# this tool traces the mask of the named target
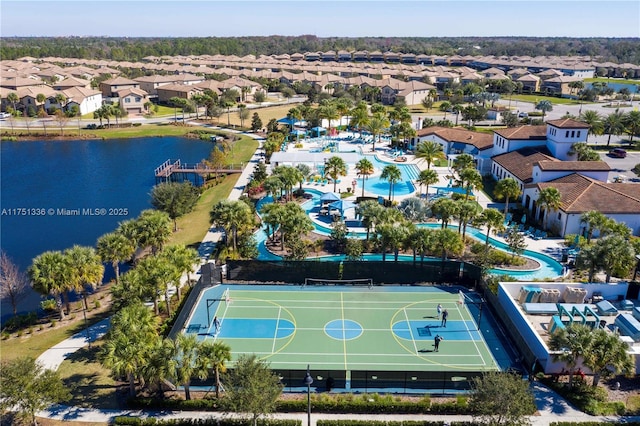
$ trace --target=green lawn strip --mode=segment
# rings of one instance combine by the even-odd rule
[[[39,333],[33,336],[18,338],[14,337],[4,340],[0,344],[0,359],[3,361],[9,361],[17,358],[26,356],[36,358],[48,349],[77,333],[85,330],[85,323],[82,321],[68,325],[59,326],[55,329]],[[111,312],[105,312],[89,318],[88,319],[89,326],[111,315]],[[51,324],[43,324],[42,326],[45,330]],[[73,312],[72,315],[82,315],[82,312]]]
[[[196,206],[192,212],[184,216],[178,220],[178,231],[172,235],[169,244],[182,244],[196,248],[206,234],[210,226],[209,213],[214,203],[220,200],[227,199],[237,181],[238,175],[227,175],[220,183],[205,190],[201,195]],[[244,136],[235,143],[227,161],[230,164],[237,164],[242,163],[246,166],[257,148],[258,142],[251,138]]]
[[[65,404],[88,408],[92,407],[106,409],[115,409],[120,408],[118,403],[117,396],[114,390],[117,383],[110,375],[110,370],[106,369],[97,361],[98,355],[102,342],[98,342],[90,348],[86,347],[81,349],[68,356],[59,367],[58,371],[65,384],[70,390],[72,394],[72,399]]]
[[[614,79],[603,77],[595,77],[593,78],[589,78],[583,79],[584,83],[588,83],[599,82],[617,84],[621,84],[640,85],[640,80],[620,79]]]
[[[513,94],[512,99],[512,109],[517,108],[517,106],[513,104],[513,102],[518,101],[527,102],[535,104],[543,100],[547,100],[556,105],[578,105],[581,103],[578,100],[566,98],[562,98],[550,96],[537,95],[517,94]],[[581,102],[583,105],[587,106],[589,103]],[[503,100],[508,98],[506,96]]]
[[[178,244],[182,244],[196,248],[206,234],[210,226],[209,213],[214,203],[220,200],[228,198],[237,180],[237,175],[227,175],[219,184],[205,190],[201,195],[195,208],[192,212],[178,219],[178,231],[173,234],[170,239],[168,245]]]

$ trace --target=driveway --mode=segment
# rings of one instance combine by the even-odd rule
[[[629,152],[629,150],[626,158],[615,158],[611,157],[606,153],[600,153],[601,159],[611,166],[611,171],[609,174],[609,180],[613,181],[614,177],[621,175],[626,176],[627,180],[633,179],[632,182],[640,182],[640,177],[630,171],[635,165],[640,164],[640,152]]]

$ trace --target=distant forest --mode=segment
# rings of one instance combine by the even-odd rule
[[[455,37],[435,38],[403,37],[321,38],[311,35],[298,36],[168,38],[71,37],[3,37],[0,49],[0,59],[14,59],[26,56],[39,57],[67,57],[87,59],[101,59],[121,61],[137,61],[147,56],[206,55],[269,55],[341,50],[354,51],[359,50],[436,55],[471,55],[475,56],[490,55],[503,56],[588,56],[600,62],[609,62],[640,64],[640,38],[547,38],[525,37]]]

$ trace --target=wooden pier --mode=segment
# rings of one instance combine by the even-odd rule
[[[164,182],[179,182],[190,181],[196,186],[200,186],[204,184],[208,175],[215,174],[227,174],[242,173],[244,164],[236,164],[228,165],[223,168],[213,168],[203,163],[190,164],[182,163],[181,160],[173,160],[169,159],[155,169],[155,174],[156,184]]]

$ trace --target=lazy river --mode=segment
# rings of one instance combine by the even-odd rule
[[[547,255],[531,250],[525,250],[522,255],[538,262],[540,266],[534,270],[514,270],[492,269],[491,273],[498,275],[509,275],[524,281],[539,279],[555,278],[562,275],[563,267],[559,262]],[[267,236],[264,229],[260,229],[255,235],[258,245],[258,260],[273,261],[282,260],[282,258],[272,253],[266,248],[265,243]],[[300,206],[308,213],[320,206],[320,197],[324,192],[306,188],[305,191],[313,196]],[[476,228],[467,226],[466,234],[479,241],[484,242],[487,234]],[[314,232],[325,235],[329,235],[331,231],[330,227],[314,221]],[[496,239],[489,237],[489,243],[494,247],[503,251],[509,252],[508,245]],[[320,261],[341,261],[345,259],[344,254],[314,258]],[[382,254],[369,253],[363,255],[363,261],[382,261]],[[358,231],[351,231],[348,235],[352,238],[366,238],[366,232]],[[416,226],[432,228],[440,228],[440,223],[421,223]],[[413,261],[413,255],[399,255],[398,261]],[[262,204],[270,202],[269,197],[259,201],[257,207],[259,211]],[[393,255],[387,254],[387,261],[393,261]],[[439,261],[439,258],[429,258],[430,261]],[[457,229],[457,226],[449,225],[450,229]]]

